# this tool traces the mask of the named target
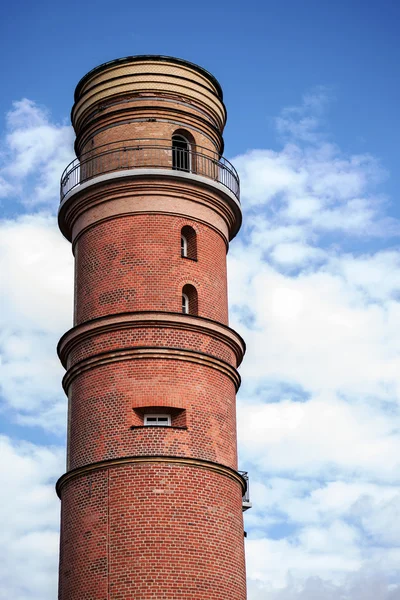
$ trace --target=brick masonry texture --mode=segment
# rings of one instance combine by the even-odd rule
[[[181,330],[171,327],[159,327],[155,325],[151,327],[137,327],[125,330],[113,331],[96,335],[76,345],[69,354],[68,366],[72,366],[84,359],[102,352],[112,352],[113,350],[129,348],[133,346],[153,346],[189,349],[207,353],[227,362],[233,366],[237,365],[236,357],[232,349],[225,343],[216,339],[205,333]]]
[[[76,324],[92,318],[120,312],[144,310],[161,310],[175,312],[181,312],[182,289],[185,284],[192,283],[198,291],[198,315],[224,323],[228,322],[226,263],[226,247],[220,235],[209,227],[196,223],[189,223],[197,230],[198,262],[182,258],[180,248],[180,233],[183,226],[188,224],[187,220],[167,215],[130,215],[97,224],[83,233],[75,246],[76,268]]]
[[[221,186],[217,190],[206,187],[203,183],[212,184],[211,179],[203,178],[200,183],[180,171],[175,172],[171,169],[164,169],[165,176],[159,176],[160,171],[156,169],[149,175],[138,177],[137,171],[125,170],[116,171],[110,175],[117,175],[118,179],[101,181],[101,185],[84,185],[81,190],[77,187],[73,191],[75,197],[60,206],[59,219],[60,226],[65,236],[73,242],[73,250],[82,233],[99,222],[123,217],[129,215],[165,214],[186,219],[189,226],[194,223],[202,224],[219,232],[226,245],[236,234],[240,225],[240,209],[227,201],[226,197],[221,197],[221,191],[228,188]]]
[[[68,436],[67,471],[58,484],[61,506],[59,600],[246,600],[241,478],[237,474],[236,391],[241,381],[236,370],[244,352],[244,343],[228,326],[226,255],[229,242],[240,227],[240,208],[231,192],[224,190],[212,168],[203,181],[196,152],[218,157],[223,148],[222,132],[226,114],[219,89],[212,77],[182,61],[137,58],[108,64],[79,83],[71,116],[77,135],[76,152],[97,159],[80,167],[81,177],[89,181],[68,193],[59,211],[60,229],[71,242],[75,260],[74,328],[60,341],[59,354],[67,371],[62,384],[68,395]],[[171,146],[173,133],[183,133],[191,141],[191,173],[173,172],[171,151],[165,151],[164,173],[131,173],[133,167],[151,167],[151,152],[144,148],[138,165],[133,164],[134,153],[118,156],[120,175],[106,178],[101,153],[140,138],[144,147],[155,144]],[[182,290],[197,292],[196,316],[182,315]],[[172,426],[144,426],[145,414],[169,414]],[[186,226],[190,241],[190,259],[181,256],[181,232]],[[112,151],[107,166],[115,174]]]
[[[125,456],[160,454],[175,456],[187,456],[214,461],[237,469],[236,438],[235,396],[234,384],[225,376],[212,369],[182,361],[158,360],[151,358],[113,363],[85,372],[71,383],[70,420],[70,448],[69,465],[71,469],[102,460]],[[160,412],[167,412],[164,407],[187,409],[187,430],[180,431],[160,428],[129,429],[138,423],[134,413],[134,408],[160,407]]]
[[[178,69],[162,64],[152,63],[149,74],[149,65],[132,64],[127,67],[123,65],[116,65],[110,68],[107,73],[94,74],[90,81],[80,88],[76,96],[72,114],[72,119],[77,135],[77,152],[95,137],[95,145],[100,145],[98,135],[114,126],[125,126],[131,130],[137,127],[156,127],[152,137],[162,137],[159,133],[168,123],[176,127],[187,127],[210,140],[211,145],[222,149],[222,130],[225,122],[226,112],[218,92],[213,84],[203,76],[186,67]],[[140,135],[130,135],[130,137],[140,137]]]
[[[121,124],[117,121],[106,121],[106,114],[102,115],[103,121],[86,133],[91,136],[82,149],[82,155],[88,152],[99,153],[114,146],[125,145],[125,141],[134,140],[147,140],[148,145],[154,146],[159,143],[158,140],[164,140],[164,145],[170,146],[173,133],[181,131],[188,132],[194,137],[197,150],[205,155],[212,156],[218,152],[218,145],[206,130],[206,134],[193,127],[191,121],[177,125],[176,114],[167,113],[172,122],[161,122],[164,113],[158,114],[159,121],[151,122],[140,120],[133,120],[146,118],[146,112],[144,115],[133,113],[128,116],[125,111],[123,118],[127,120]],[[155,106],[153,101],[148,109],[154,114],[154,110],[161,111],[164,107]],[[140,106],[142,110],[144,102],[142,101]],[[124,111],[128,110],[125,103]]]
[[[219,474],[201,468],[179,465],[139,464],[105,468],[90,474],[81,476],[67,483],[62,489],[62,530],[61,535],[60,600],[158,600],[242,600],[245,596],[243,525],[241,513],[241,489],[237,482]]]

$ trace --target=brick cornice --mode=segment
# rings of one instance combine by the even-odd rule
[[[234,367],[225,361],[221,360],[203,352],[178,348],[148,346],[146,347],[133,347],[96,354],[89,358],[84,359],[78,362],[65,373],[62,383],[64,389],[67,394],[68,388],[72,381],[84,372],[105,365],[123,361],[140,360],[172,360],[188,362],[215,369],[228,377],[234,383],[236,391],[239,389],[241,380],[240,375]]]
[[[79,476],[88,474],[101,469],[105,469],[132,464],[155,464],[164,463],[187,466],[203,469],[206,469],[227,477],[239,483],[242,489],[242,496],[246,491],[247,486],[244,479],[238,472],[230,467],[210,461],[192,458],[169,456],[134,456],[132,457],[124,457],[97,462],[77,468],[67,472],[59,478],[56,484],[56,490],[57,494],[61,499],[61,492],[64,485],[68,482]]]
[[[95,69],[85,76],[78,85],[75,95],[75,102],[70,116],[76,132],[79,133],[90,121],[91,116],[103,105],[115,97],[125,97],[129,98],[138,93],[151,93],[156,96],[169,95],[180,99],[184,98],[190,103],[203,108],[209,115],[222,132],[226,119],[226,109],[223,102],[221,88],[214,78],[194,65],[187,63],[177,63],[175,59],[130,57],[124,62],[113,62],[104,64],[101,69]]]
[[[63,366],[67,368],[68,355],[76,345],[97,335],[115,331],[138,328],[166,328],[184,330],[208,335],[223,342],[232,349],[236,357],[236,366],[240,365],[245,352],[245,343],[239,334],[227,326],[203,317],[188,315],[180,313],[171,313],[154,311],[122,313],[97,318],[73,327],[62,336],[57,347],[58,354]]]
[[[165,214],[198,220],[198,216],[194,214],[189,202],[209,210],[211,214],[222,220],[231,240],[240,229],[242,216],[239,202],[231,191],[219,182],[199,175],[167,169],[137,168],[117,171],[97,176],[74,188],[67,194],[60,205],[58,217],[59,226],[64,236],[74,243],[76,238],[83,230],[98,222],[131,214]],[[95,209],[90,219],[83,225],[75,226],[85,212]],[[106,203],[110,204],[106,214],[99,216],[97,208]],[[141,207],[136,197],[147,198],[146,204]],[[215,227],[212,217],[206,224]],[[226,235],[225,231],[220,231],[221,235]]]

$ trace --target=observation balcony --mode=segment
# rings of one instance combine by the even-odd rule
[[[252,504],[250,500],[249,483],[249,479],[248,472],[243,471],[239,471],[239,473],[245,481],[246,483],[246,491],[242,498],[242,511],[244,512],[251,508],[252,508]]]
[[[155,139],[135,139],[111,143],[97,147],[81,155],[80,159],[73,160],[66,168],[61,176],[60,189],[61,203],[69,192],[81,184],[85,183],[96,177],[125,170],[142,169],[158,169],[184,172],[209,179],[224,186],[239,200],[240,191],[238,174],[232,164],[224,158],[206,148],[197,146],[188,150],[171,144],[169,140]]]

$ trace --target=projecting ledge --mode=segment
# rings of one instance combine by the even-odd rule
[[[186,181],[204,186],[212,190],[216,191],[223,196],[235,207],[237,211],[241,212],[239,200],[233,192],[225,185],[215,180],[190,172],[177,170],[154,168],[135,168],[129,169],[119,170],[92,177],[83,183],[75,185],[63,198],[60,204],[60,212],[64,205],[68,202],[71,197],[83,191],[88,188],[98,184],[114,180],[123,179],[128,177],[141,178],[162,178],[166,177]]]
[[[71,241],[74,225],[81,215],[92,209],[89,219],[97,219],[97,205],[110,195],[113,201],[107,210],[110,214],[108,218],[127,211],[132,213],[147,212],[185,215],[195,219],[204,217],[204,209],[211,211],[220,221],[225,223],[221,230],[227,229],[229,240],[233,239],[240,229],[242,218],[240,203],[235,194],[222,183],[194,173],[176,170],[155,168],[135,168],[115,171],[94,176],[82,183],[75,185],[64,197],[60,205],[58,216],[59,226],[64,236]],[[130,204],[126,207],[126,197],[120,198],[121,190],[126,191],[128,186],[130,197]],[[75,231],[76,236],[80,230],[79,226]],[[124,208],[120,206],[120,202],[125,202]]]

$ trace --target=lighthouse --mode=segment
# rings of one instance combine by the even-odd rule
[[[239,178],[233,166],[223,156],[226,111],[220,84],[208,71],[183,59],[145,54],[114,60],[94,68],[77,84],[71,116],[76,135],[75,148],[77,158],[61,174],[60,232],[71,242],[75,262],[74,325],[59,341],[58,354],[66,370],[63,385],[68,401],[67,465],[56,486],[61,502],[59,600],[246,600],[243,512],[249,506],[247,474],[238,470],[236,424],[236,393],[240,385],[239,367],[245,351],[244,341],[228,324],[226,257],[230,243],[240,228]]]

